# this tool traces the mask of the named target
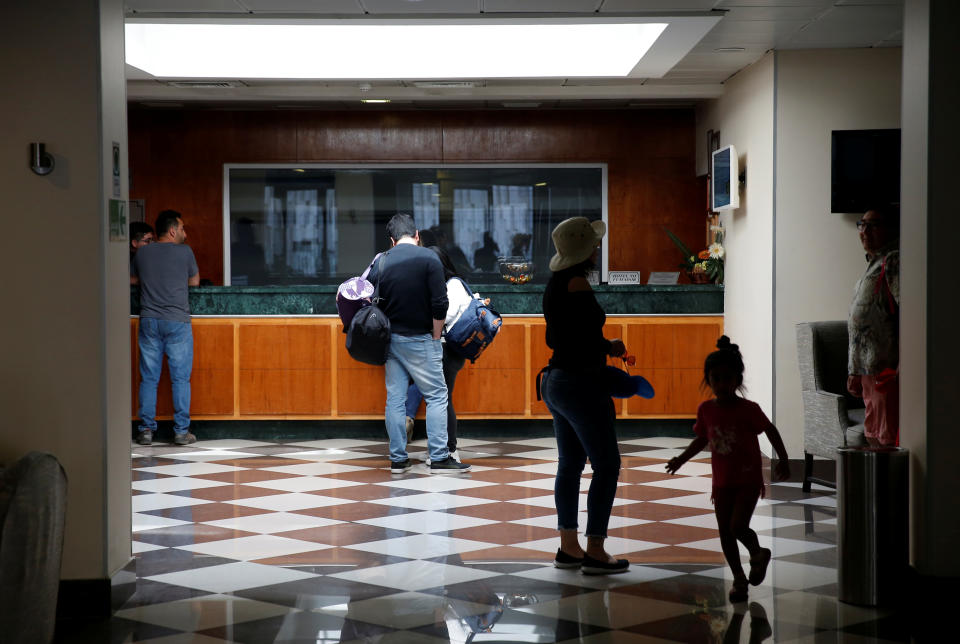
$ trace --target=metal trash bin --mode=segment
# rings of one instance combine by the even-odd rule
[[[909,451],[900,447],[839,447],[837,464],[838,552],[838,599],[847,603],[870,606],[887,605],[895,600],[908,568],[909,558]]]

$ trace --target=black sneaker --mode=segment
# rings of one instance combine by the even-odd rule
[[[617,574],[627,572],[629,568],[629,563],[627,559],[619,559],[614,563],[594,559],[588,555],[585,555],[581,565],[581,573],[589,575],[596,575]]]
[[[179,445],[187,445],[195,443],[197,440],[196,436],[189,432],[186,432],[181,434],[179,433],[175,435],[174,440],[174,444]]]
[[[471,466],[468,464],[462,463],[449,456],[447,458],[441,461],[430,462],[430,470],[431,474],[441,474],[466,472],[470,470]]]
[[[136,440],[138,444],[147,446],[152,445],[152,430],[144,430],[139,432]]]
[[[391,463],[391,473],[398,474],[404,473],[413,467],[409,458],[402,461],[396,461]]]

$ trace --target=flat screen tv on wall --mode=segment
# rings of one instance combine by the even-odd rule
[[[900,158],[901,142],[899,129],[872,129],[868,130],[832,130],[831,197],[831,213],[861,213],[874,206],[900,205]]]

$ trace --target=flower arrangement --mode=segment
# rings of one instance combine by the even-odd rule
[[[724,272],[725,250],[723,244],[723,238],[724,230],[722,226],[711,224],[710,229],[713,234],[714,241],[705,249],[695,254],[674,234],[669,229],[663,228],[674,244],[681,251],[685,261],[678,266],[687,271],[693,281],[712,281],[722,285],[724,278]]]

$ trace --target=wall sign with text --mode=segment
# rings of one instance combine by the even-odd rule
[[[608,284],[613,285],[635,285],[640,283],[640,276],[638,271],[609,271],[608,276]]]

